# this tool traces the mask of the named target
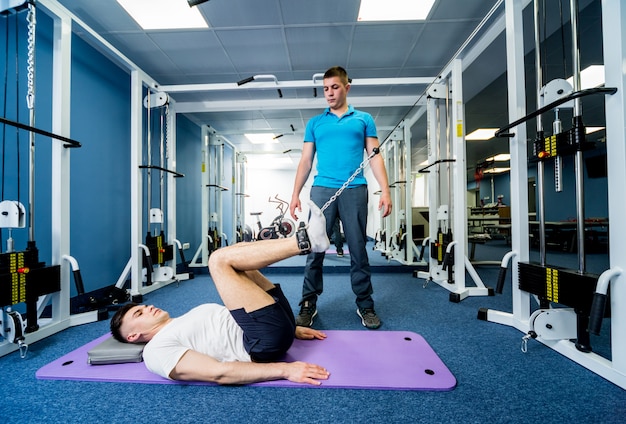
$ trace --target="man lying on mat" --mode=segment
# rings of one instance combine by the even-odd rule
[[[325,251],[329,247],[324,216],[316,205],[310,203],[311,215],[307,228],[299,228],[296,237],[234,244],[217,250],[209,257],[209,271],[224,305],[210,304],[200,305],[179,318],[171,318],[167,312],[153,306],[129,304],[118,310],[111,320],[111,332],[118,341],[131,343],[148,342],[143,350],[144,361],[149,371],[173,380],[207,381],[222,384],[244,384],[262,381],[283,379],[316,385],[329,377],[329,372],[321,366],[302,362],[277,362],[290,347],[295,337],[301,339],[323,339],[327,336],[321,331],[296,325],[292,310],[279,285],[272,283],[257,270],[294,255]]]

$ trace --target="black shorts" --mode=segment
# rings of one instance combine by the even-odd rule
[[[243,335],[244,346],[254,362],[271,362],[280,359],[287,351],[291,346],[295,337],[295,326],[287,313],[278,302],[247,314],[243,308],[230,311],[234,319],[243,330],[244,336]]]

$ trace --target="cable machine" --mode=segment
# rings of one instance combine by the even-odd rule
[[[184,255],[182,243],[175,237],[176,221],[175,179],[185,176],[175,171],[175,114],[171,110],[174,106],[166,93],[153,91],[154,84],[148,83],[145,92],[143,82],[138,71],[134,71],[131,75],[133,90],[132,101],[135,112],[131,120],[131,126],[133,133],[131,158],[132,174],[132,202],[131,206],[133,223],[132,227],[131,246],[138,246],[132,250],[132,255],[114,287],[121,289],[125,286],[130,275],[130,295],[134,301],[140,302],[143,295],[174,282],[193,278]],[[139,242],[141,232],[145,233],[145,243]],[[179,252],[180,263],[176,262],[175,247]],[[153,149],[156,143],[159,149]]]
[[[389,179],[393,206],[392,213],[387,217],[382,217],[374,248],[379,251],[390,260],[395,260],[405,265],[411,265],[417,263],[418,251],[413,240],[412,205],[412,195],[413,185],[410,177],[412,168],[410,151],[411,141],[410,124],[408,120],[402,122],[390,135],[381,146],[386,164]]]
[[[493,290],[485,286],[466,255],[467,242],[466,175],[464,120],[462,92],[462,59],[454,59],[450,68],[439,77],[437,81],[430,86],[427,92],[428,144],[428,165],[419,171],[429,175],[429,221],[430,235],[424,239],[419,259],[423,259],[426,246],[429,248],[428,271],[414,271],[414,276],[425,280],[424,287],[431,281],[450,291],[450,301],[459,302],[469,296],[485,296],[493,294]],[[475,287],[466,287],[465,281],[466,271],[475,283]]]
[[[190,267],[208,267],[208,258],[212,252],[228,244],[228,236],[224,233],[223,200],[223,193],[229,191],[229,187],[225,186],[223,182],[224,176],[224,158],[225,140],[211,128],[205,126],[202,130],[203,143],[202,158],[202,219],[202,241],[190,263]],[[234,203],[237,204],[237,198]]]
[[[573,87],[547,103],[540,98],[549,90],[550,82],[543,87],[540,55],[539,0],[534,0],[535,32],[535,58],[537,77],[537,111],[521,118],[518,111],[524,110],[524,75],[522,6],[518,0],[506,0],[507,25],[506,29],[509,102],[509,116],[513,122],[495,134],[511,138],[511,194],[519,199],[526,199],[526,136],[524,122],[537,117],[537,133],[532,160],[537,165],[539,195],[537,211],[540,229],[540,259],[538,263],[528,261],[528,223],[524,208],[512,212],[512,250],[503,259],[496,292],[502,292],[508,261],[512,262],[513,281],[520,282],[513,285],[513,312],[509,313],[481,308],[477,318],[512,326],[523,332],[522,351],[527,352],[529,340],[533,338],[621,387],[626,389],[626,344],[622,333],[626,327],[624,277],[623,239],[626,229],[621,222],[623,213],[623,188],[625,183],[624,127],[626,120],[626,106],[623,93],[626,82],[622,70],[623,46],[626,11],[619,0],[604,1],[602,5],[606,86],[601,88],[581,90],[578,36],[578,1],[570,0],[570,21],[572,29]],[[580,99],[586,95],[606,95],[607,161],[609,196],[609,218],[610,268],[599,276],[586,272],[584,235],[585,227],[582,152],[592,146],[586,141]],[[573,159],[575,167],[578,268],[574,270],[548,265],[545,257],[544,164],[553,160],[555,169],[555,189],[560,185],[560,161],[568,157]],[[611,326],[611,356],[606,358],[594,352],[590,342],[590,334],[599,334],[607,310],[606,301],[610,302]],[[559,124],[554,124],[552,136],[545,136],[541,116],[564,107],[573,101],[572,128],[564,132]],[[533,308],[533,299],[537,299],[538,308]]]
[[[236,242],[240,242],[244,241],[249,242],[253,240],[253,232],[249,225],[245,224],[245,218],[246,214],[245,209],[245,198],[250,197],[247,193],[247,175],[246,173],[247,159],[245,155],[240,152],[236,153],[235,168],[235,176],[234,180],[237,188],[235,193],[236,223]]]
[[[0,255],[0,356],[18,350],[24,358],[30,344],[71,326],[108,318],[108,311],[96,310],[80,314],[70,315],[70,294],[69,271],[71,266],[78,295],[85,293],[77,260],[69,255],[69,179],[65,171],[69,166],[70,148],[81,147],[80,143],[67,137],[40,129],[35,126],[35,112],[36,6],[34,1],[6,1],[1,4],[0,12],[6,22],[6,65],[2,124],[2,198],[0,202],[0,227],[4,239],[4,229],[8,234],[5,248]],[[48,265],[40,259],[35,237],[35,158],[36,134],[52,140],[51,208],[53,232],[52,237],[52,264]],[[56,20],[53,36],[57,46],[53,55],[53,78],[54,82],[52,119],[54,132],[69,133],[69,119],[62,111],[69,108],[69,73],[70,63],[64,49],[69,49],[70,42],[67,22]],[[19,21],[26,14],[28,38],[26,103],[28,110],[28,124],[20,123],[19,110],[20,73],[18,69],[15,76],[16,120],[7,119],[7,99],[10,27],[10,22],[14,17],[16,70],[19,47]],[[20,129],[28,133],[28,201],[26,208],[21,200],[21,157],[23,134]],[[14,194],[18,200],[8,200],[10,188],[7,179],[11,179],[5,165],[11,154],[15,154],[16,179],[17,187]],[[29,228],[25,250],[16,251],[13,230],[18,230]],[[15,151],[9,145],[9,128],[15,128]]]

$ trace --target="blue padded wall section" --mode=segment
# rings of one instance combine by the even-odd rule
[[[130,256],[130,76],[74,34],[72,43],[71,133],[74,138],[82,143],[82,148],[72,151],[70,180],[71,188],[71,254],[76,257],[80,265],[86,292],[114,284],[124,268]]]
[[[177,213],[177,239],[182,243],[190,243],[190,249],[185,252],[185,258],[190,261],[203,239],[201,232],[201,181],[202,151],[201,128],[180,114],[177,118],[177,130],[176,134],[177,148],[177,171],[183,173],[185,177],[176,179]]]

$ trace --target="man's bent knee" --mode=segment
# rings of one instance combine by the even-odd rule
[[[219,249],[211,253],[209,257],[208,265],[209,271],[213,270],[214,271],[221,269],[229,265],[228,255],[226,253],[223,249]]]

